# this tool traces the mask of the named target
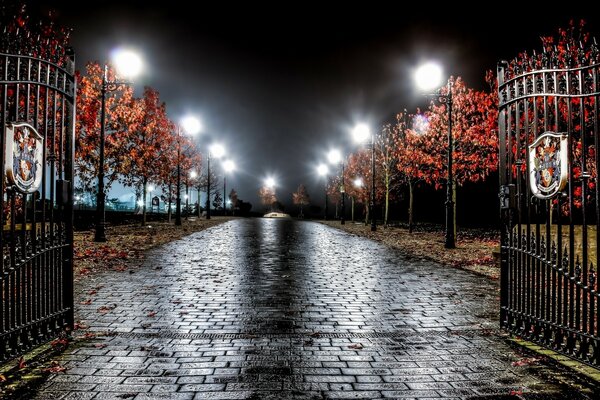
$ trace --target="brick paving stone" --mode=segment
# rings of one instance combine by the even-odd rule
[[[497,334],[498,282],[423,260],[411,259],[378,243],[313,222],[287,220],[237,219],[149,251],[133,273],[109,271],[79,280],[76,286],[76,317],[98,336],[68,349],[58,360],[68,371],[51,377],[30,398],[37,400],[58,398],[102,400],[135,396],[135,400],[168,399],[181,400],[200,399],[360,399],[395,398],[399,399],[503,397],[516,390],[535,398],[561,398],[568,388],[543,379],[557,372],[547,366],[515,367],[511,363],[521,357]],[[102,305],[111,308],[106,314],[97,311]],[[92,304],[79,304],[92,296]]]

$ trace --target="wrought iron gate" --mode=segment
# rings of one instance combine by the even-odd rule
[[[0,361],[10,359],[51,338],[73,324],[73,217],[71,183],[73,179],[75,89],[73,53],[68,53],[61,66],[48,60],[19,54],[0,53],[0,124],[2,128],[0,159],[3,173],[0,224],[2,231],[0,238],[1,257],[0,264]]]
[[[500,164],[500,197],[503,226],[501,234],[501,325],[524,338],[578,359],[596,367],[600,367],[600,311],[597,270],[600,260],[600,189],[597,178],[600,156],[597,150],[599,142],[600,58],[597,46],[583,46],[576,42],[572,47],[547,47],[544,53],[524,56],[511,62],[500,63],[498,69]]]

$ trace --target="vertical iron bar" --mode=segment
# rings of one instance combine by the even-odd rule
[[[500,274],[500,299],[501,303],[500,314],[500,326],[503,326],[507,320],[508,308],[510,304],[509,299],[509,259],[510,255],[509,248],[509,235],[507,235],[507,226],[510,230],[510,220],[509,218],[510,210],[501,210],[501,218],[502,222],[501,231],[501,242],[500,253],[501,251],[500,265],[501,269]],[[507,177],[506,153],[507,151],[506,137],[507,133],[506,124],[506,120],[507,106],[500,103],[499,107],[499,166],[499,180],[500,188],[508,184]],[[505,70],[505,63],[499,63],[497,68],[498,90],[500,92],[504,84]],[[499,93],[500,102],[502,101],[501,93]]]
[[[580,284],[577,285],[577,312],[578,314],[576,318],[578,330],[582,330],[587,333],[587,280],[588,264],[587,233],[586,204],[586,194],[587,180],[583,175],[581,181],[582,193],[581,206],[582,218],[582,274],[577,277],[578,283],[582,283],[586,290],[581,290]],[[581,131],[582,158],[581,161],[581,173],[587,175],[586,154],[587,150],[585,118],[585,110],[584,97],[579,97],[579,111]],[[583,75],[582,70],[578,70],[578,75],[579,81],[578,94],[581,95],[584,93],[583,86]]]
[[[525,198],[526,212],[525,216],[526,220],[526,235],[527,239],[525,256],[526,260],[525,267],[525,312],[527,321],[531,321],[532,309],[532,287],[531,283],[532,275],[532,253],[531,230],[531,199],[530,186],[528,183],[529,159],[527,150],[528,148],[530,127],[529,110],[529,98],[525,97],[524,102],[524,139],[525,161],[526,169],[524,182],[525,184]],[[525,75],[522,82],[525,96],[530,94],[528,90],[527,75]],[[526,333],[528,332],[530,327],[528,325]]]
[[[575,269],[575,251],[574,244],[575,240],[573,214],[575,210],[574,203],[574,192],[575,184],[572,177],[573,169],[572,155],[574,154],[573,124],[573,120],[572,98],[566,98],[567,106],[567,127],[569,160],[568,163],[568,188],[569,210],[569,270],[566,276],[568,287],[568,295],[569,311],[568,325],[571,329],[575,327],[574,315],[575,297],[574,283]],[[571,95],[571,71],[566,71],[566,83],[567,93]],[[567,297],[563,300],[567,302]]]
[[[596,251],[596,287],[600,287],[597,280],[600,276],[600,188],[600,152],[598,151],[600,143],[599,120],[600,119],[598,102],[600,98],[597,94],[593,97],[594,109],[593,107],[594,134],[595,160],[594,158],[596,175],[595,180],[595,203],[596,225],[595,237]],[[598,291],[592,297],[592,304],[590,312],[590,332],[594,332],[595,325],[595,336],[600,338],[600,306],[597,295]],[[597,93],[600,88],[598,73],[598,66],[593,67],[593,92]],[[596,305],[597,315],[594,315],[593,308],[595,301]],[[600,364],[600,360],[596,360],[596,364]]]

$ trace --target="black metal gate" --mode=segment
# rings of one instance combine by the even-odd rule
[[[597,230],[600,225],[600,191],[597,174],[600,158],[597,150],[599,142],[600,58],[597,46],[583,46],[576,42],[573,46],[547,48],[543,53],[524,56],[511,62],[500,63],[498,70],[500,163],[500,195],[503,226],[501,234],[501,323],[503,327],[524,338],[580,360],[600,368],[600,311],[597,270],[600,260],[600,237]]]
[[[66,328],[73,325],[73,223],[72,197],[75,99],[74,56],[67,51],[67,56],[60,66],[48,60],[24,55],[0,53],[0,124],[2,128],[0,159],[3,173],[0,224],[1,229],[0,244],[1,251],[0,264],[0,361],[10,359],[55,336]]]

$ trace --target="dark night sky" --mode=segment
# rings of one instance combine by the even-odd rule
[[[322,191],[313,168],[330,148],[344,146],[345,151],[353,150],[348,130],[357,120],[368,120],[374,128],[391,121],[396,112],[425,105],[427,100],[413,89],[411,70],[423,60],[436,60],[444,64],[447,74],[463,76],[469,85],[482,88],[485,69],[494,69],[498,59],[514,57],[519,51],[540,48],[539,36],[555,33],[558,27],[565,27],[570,19],[586,18],[589,32],[599,34],[598,20],[584,15],[568,15],[564,12],[545,15],[528,9],[495,15],[469,9],[468,14],[481,14],[477,18],[465,16],[466,11],[456,7],[434,11],[427,5],[418,13],[418,2],[411,5],[411,10],[368,2],[359,7],[313,5],[309,2],[282,2],[276,7],[257,6],[255,1],[239,7],[229,2],[218,7],[200,2],[197,11],[190,11],[182,1],[161,2],[162,6],[152,6],[146,1],[117,1],[87,2],[44,1],[58,10],[61,23],[74,29],[73,38],[79,69],[89,60],[105,61],[113,47],[124,45],[138,49],[143,55],[147,67],[143,76],[136,80],[136,89],[149,85],[158,88],[173,120],[189,112],[200,116],[206,129],[200,139],[203,154],[209,142],[219,141],[225,144],[240,168],[227,184],[236,188],[241,199],[252,201],[255,210],[260,209],[256,193],[265,175],[272,174],[279,178],[278,197],[287,204],[299,183],[306,183],[313,197],[320,200]],[[486,4],[485,9],[506,9],[519,3]]]

